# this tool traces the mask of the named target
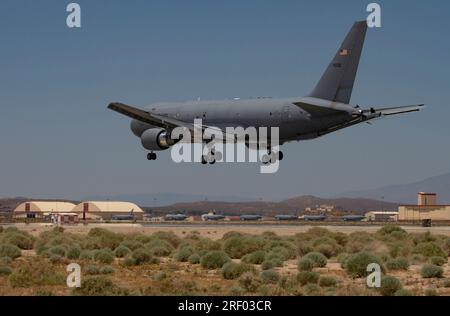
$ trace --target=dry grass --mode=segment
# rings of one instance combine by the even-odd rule
[[[448,236],[412,233],[388,229],[374,233],[354,232],[350,236],[324,229],[316,228],[284,236],[268,232],[256,235],[229,233],[217,239],[218,233],[207,235],[186,230],[184,234],[174,234],[169,231],[149,233],[99,230],[76,232],[72,229],[63,232],[47,228],[40,231],[29,231],[35,238],[34,249],[22,249],[20,257],[7,264],[12,270],[12,275],[0,275],[0,295],[73,295],[89,293],[93,295],[336,295],[340,296],[355,295],[381,295],[378,291],[367,288],[365,278],[352,278],[341,264],[349,255],[362,251],[375,255],[385,262],[397,256],[408,259],[410,266],[405,270],[387,270],[387,274],[400,280],[403,288],[414,295],[425,295],[428,288],[436,288],[437,295],[450,295],[450,288],[445,286],[445,280],[436,278],[425,279],[420,275],[423,265],[430,262],[429,258],[417,258],[416,245],[433,242],[433,247],[448,255],[450,243]],[[220,268],[208,269],[200,264],[193,264],[186,260],[192,253],[202,257],[219,250],[227,252],[237,265],[241,262],[240,258],[249,253],[260,251],[269,259],[275,257],[282,261],[282,266],[273,268],[276,273],[270,272],[270,276],[277,275],[268,281],[267,271],[261,279],[261,264],[248,264],[252,267],[245,274],[246,281],[240,277],[225,279]],[[140,252],[148,253],[150,259],[140,263],[132,262],[132,253],[116,258],[110,263],[102,263],[97,260],[68,259],[63,256],[58,262],[50,259],[55,246],[59,252],[77,247],[82,251],[92,251],[93,257],[101,251],[112,251],[121,245],[136,247]],[[298,260],[306,255],[305,250],[324,251],[328,258],[325,266],[312,269],[322,278],[331,278],[337,282],[322,282],[302,285],[298,281]],[[80,263],[84,272],[86,267],[94,265],[98,267],[109,266],[112,273],[101,275],[89,275],[83,272],[82,279],[91,287],[81,291],[73,291],[65,285],[66,267],[69,262]],[[448,261],[442,266],[445,278],[450,278],[450,267]],[[179,260],[181,249],[190,250]],[[4,240],[10,240],[4,231],[0,237]],[[399,243],[404,246],[400,254],[396,248]],[[28,244],[22,248],[30,248]],[[132,263],[124,264],[127,260]]]

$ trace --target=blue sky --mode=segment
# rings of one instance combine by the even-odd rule
[[[78,1],[82,9],[82,29],[67,29],[65,8],[69,1],[6,1],[0,2],[0,66],[0,196],[62,197],[75,198],[98,194],[134,194],[171,192],[191,194],[247,196],[268,199],[308,194],[327,196],[351,190],[373,188],[387,184],[411,182],[450,171],[449,121],[450,19],[450,4],[446,1],[378,1],[382,6],[382,28],[369,30],[351,103],[373,106],[427,103],[426,112],[378,121],[372,126],[362,125],[338,132],[317,140],[288,144],[284,149],[286,157],[276,175],[260,175],[258,164],[223,164],[212,167],[190,164],[176,165],[170,160],[170,152],[161,153],[159,161],[149,163],[138,139],[130,133],[129,120],[105,109],[110,101],[120,101],[139,106],[161,101],[266,96],[280,97],[305,95],[314,86],[353,22],[365,18],[367,1],[194,1]]]

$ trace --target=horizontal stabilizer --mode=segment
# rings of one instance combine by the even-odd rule
[[[364,113],[377,113],[381,115],[382,116],[388,116],[392,115],[403,114],[420,111],[420,110],[424,108],[425,107],[424,103],[419,105],[412,105],[396,107],[392,107],[375,109],[373,108],[369,110],[365,110]]]

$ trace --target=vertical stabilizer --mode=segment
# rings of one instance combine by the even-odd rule
[[[349,104],[358,67],[360,58],[364,43],[365,37],[367,30],[367,21],[361,21],[355,23],[347,35],[341,46],[320,80],[317,85],[309,96],[327,100]]]

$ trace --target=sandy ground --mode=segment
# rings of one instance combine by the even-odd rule
[[[348,234],[359,231],[365,231],[371,233],[375,232],[383,226],[330,226],[290,225],[252,224],[192,224],[188,223],[172,224],[163,223],[159,224],[147,224],[117,223],[115,224],[91,224],[85,225],[81,224],[74,226],[64,226],[64,229],[68,232],[80,234],[85,234],[92,228],[99,227],[120,233],[136,233],[151,234],[155,232],[162,231],[173,232],[181,237],[195,231],[206,237],[213,239],[220,239],[226,232],[235,231],[250,234],[261,234],[264,232],[270,231],[282,236],[289,236],[306,231],[313,227],[322,227],[335,232],[340,232]],[[429,231],[434,234],[438,234],[450,236],[450,227],[448,226],[425,228],[417,226],[402,226],[408,233],[423,233]],[[20,224],[14,224],[18,229],[26,231],[36,236],[44,231],[53,229],[55,226],[51,224],[42,224],[38,223],[26,224],[18,223]]]

